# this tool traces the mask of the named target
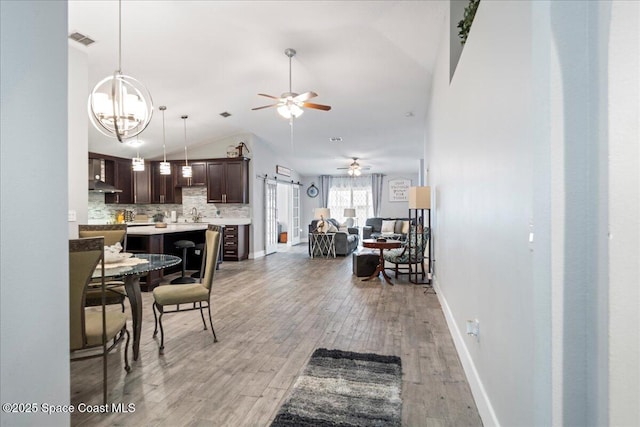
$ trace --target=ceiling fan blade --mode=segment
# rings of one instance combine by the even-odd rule
[[[251,109],[254,110],[258,110],[276,106],[279,104],[270,104],[272,105],[267,105],[259,107],[253,108]]]
[[[272,99],[279,100],[281,99],[278,97],[276,97],[271,95],[259,93],[258,95],[261,96],[267,97]]]
[[[301,105],[304,107],[315,109],[324,110],[322,111],[327,111],[331,110],[331,106],[324,105],[312,103],[309,103],[305,102]]]
[[[304,102],[314,97],[317,97],[318,95],[317,93],[311,91],[298,95],[293,98],[294,101],[300,102]]]

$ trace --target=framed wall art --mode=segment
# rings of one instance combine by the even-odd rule
[[[408,195],[409,189],[411,185],[411,180],[407,179],[394,179],[389,181],[389,202],[403,202],[408,201]]]

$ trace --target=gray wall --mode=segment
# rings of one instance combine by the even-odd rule
[[[67,161],[67,3],[61,2],[1,1],[0,6],[0,91],[1,95],[0,138],[0,225],[0,284],[0,401],[7,402],[69,404],[68,288]],[[69,425],[69,414],[8,414],[3,411],[0,415],[0,425]]]

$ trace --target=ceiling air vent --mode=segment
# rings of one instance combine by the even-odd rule
[[[74,32],[69,35],[69,38],[86,46],[87,46],[94,43],[96,41],[85,35],[78,32]]]
[[[225,118],[229,117],[230,116],[232,115],[230,113],[225,111],[225,112],[220,113],[221,116]]]

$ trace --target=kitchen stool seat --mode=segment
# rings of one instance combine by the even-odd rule
[[[194,242],[189,240],[179,240],[174,243],[174,246],[178,249],[182,249],[182,276],[174,279],[169,283],[174,284],[188,284],[196,282],[194,278],[186,276],[187,250],[196,246]]]

